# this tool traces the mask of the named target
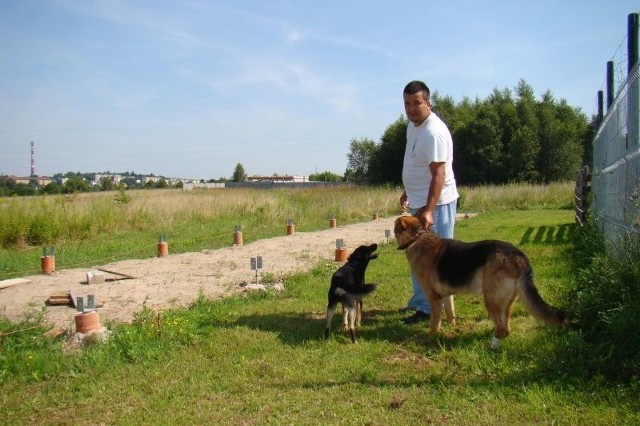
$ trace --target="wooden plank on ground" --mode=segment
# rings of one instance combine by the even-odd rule
[[[48,305],[64,305],[69,305],[70,301],[70,296],[69,292],[57,292],[51,294],[48,299],[47,302]]]
[[[0,281],[0,289],[1,289],[21,284],[27,284],[32,282],[32,281],[28,279],[19,278],[16,278],[12,279],[4,280]]]
[[[124,273],[119,272],[111,271],[104,269],[98,268],[98,270],[103,272],[111,274],[116,275],[123,277],[127,279],[135,279],[135,277]]]

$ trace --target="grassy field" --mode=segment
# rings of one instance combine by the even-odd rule
[[[293,220],[297,231],[302,232],[326,228],[329,218],[336,218],[338,224],[343,225],[368,220],[376,213],[384,217],[399,215],[399,188],[327,187],[321,186],[314,189],[255,190],[247,189],[197,191],[167,190],[147,190],[93,193],[72,195],[0,198],[0,280],[39,273],[43,247],[54,247],[57,269],[89,267],[94,264],[134,258],[147,258],[157,255],[156,244],[161,234],[165,234],[172,253],[219,248],[233,243],[233,232],[237,225],[242,227],[245,244],[263,238],[283,235],[288,220]],[[459,211],[473,212],[530,209],[567,208],[571,206],[573,188],[571,182],[545,186],[511,185],[499,188],[491,187],[461,188]]]
[[[365,315],[357,344],[351,344],[347,335],[337,330],[329,340],[322,339],[328,284],[336,262],[323,262],[310,271],[285,278],[285,292],[258,294],[212,302],[201,298],[188,309],[163,312],[159,331],[157,312],[142,310],[133,325],[110,324],[110,338],[77,349],[42,337],[42,328],[24,329],[38,324],[37,318],[12,327],[0,321],[0,350],[0,423],[5,424],[291,424],[476,424],[576,424],[603,425],[640,423],[637,381],[622,385],[589,372],[579,331],[540,324],[517,302],[513,313],[512,332],[498,352],[488,350],[493,328],[480,300],[466,295],[455,299],[459,320],[455,327],[445,324],[439,337],[427,338],[425,325],[409,326],[402,324],[399,310],[411,294],[405,255],[391,244],[379,247],[380,257],[371,263],[366,280],[380,284],[375,293],[365,301]],[[552,197],[527,204],[515,198],[538,199],[521,188],[501,189],[501,197],[465,191],[462,210],[483,212],[479,216],[460,222],[455,229],[458,239],[499,238],[515,243],[531,257],[539,289],[545,300],[564,308],[570,303],[565,296],[574,279],[571,270],[572,235],[576,232],[572,211],[564,207],[571,202],[551,201]],[[396,214],[397,191],[378,189],[383,200],[388,199],[388,212],[382,200],[370,205],[368,210],[379,209],[381,215]],[[327,209],[315,220],[318,228],[326,227]],[[300,205],[312,202],[313,194],[294,194],[291,198],[310,197]],[[561,190],[569,200],[573,192],[569,186]],[[370,220],[367,212],[350,220]],[[281,235],[283,223],[276,220],[278,228],[274,235]],[[348,222],[351,214],[346,212],[339,222]],[[349,200],[358,195],[345,193]]]

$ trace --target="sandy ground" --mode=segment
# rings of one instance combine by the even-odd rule
[[[343,239],[348,253],[359,245],[386,242],[385,230],[393,231],[394,216],[315,232],[296,232],[290,235],[257,241],[244,245],[192,253],[172,254],[159,258],[129,260],[95,266],[87,269],[73,269],[56,271],[51,275],[39,275],[22,277],[31,281],[0,289],[0,314],[12,321],[19,321],[29,312],[44,310],[45,319],[50,323],[69,330],[74,330],[76,310],[70,306],[47,306],[46,302],[53,293],[70,292],[75,296],[82,296],[86,303],[87,295],[94,295],[102,323],[106,321],[126,322],[133,319],[133,314],[141,310],[143,305],[155,310],[188,305],[196,299],[200,293],[209,298],[219,298],[247,291],[247,283],[256,283],[255,271],[250,267],[252,257],[262,256],[263,263],[260,275],[269,274],[278,277],[295,272],[308,270],[324,259],[334,261],[335,255],[336,239]],[[117,275],[106,273],[106,283],[86,284],[87,272],[101,269],[131,275],[135,279],[122,279]],[[336,261],[336,268],[342,263]]]

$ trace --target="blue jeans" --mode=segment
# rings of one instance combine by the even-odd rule
[[[434,223],[429,230],[445,238],[453,238],[456,214],[457,210],[457,200],[450,203],[442,205],[437,205],[434,214]],[[429,314],[431,310],[428,300],[416,277],[411,272],[411,277],[413,289],[413,294],[406,307]],[[418,209],[411,209],[411,214],[415,214]]]

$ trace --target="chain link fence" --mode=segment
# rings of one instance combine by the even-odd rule
[[[640,235],[640,147],[638,130],[640,125],[639,102],[640,98],[639,67],[637,63],[629,71],[625,82],[618,89],[612,104],[603,118],[595,137],[593,147],[592,192],[592,212],[601,224],[606,238],[610,241],[615,241],[623,236],[631,234]]]

